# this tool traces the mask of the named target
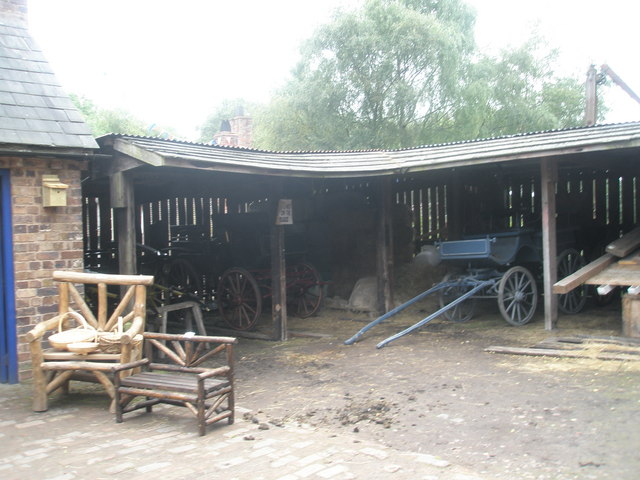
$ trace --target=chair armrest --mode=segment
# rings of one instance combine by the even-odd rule
[[[143,328],[144,324],[144,319],[139,316],[134,318],[132,323],[129,329],[124,332],[121,337],[121,344],[129,344],[134,337],[138,334],[142,333]]]
[[[197,375],[199,380],[202,380],[216,376],[222,376],[228,374],[231,370],[232,369],[228,366],[225,366],[213,369],[200,373]]]
[[[116,373],[123,370],[126,370],[142,366],[149,364],[149,359],[145,358],[143,358],[143,359],[132,362],[130,362],[122,364],[118,364],[112,367],[111,370],[114,373]]]
[[[62,316],[58,315],[50,319],[39,323],[35,325],[33,329],[28,332],[25,336],[25,340],[30,343],[41,338],[47,331],[57,328],[61,317]]]

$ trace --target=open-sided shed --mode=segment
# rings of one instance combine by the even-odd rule
[[[465,234],[528,228],[540,230],[542,240],[545,311],[545,328],[552,329],[557,323],[556,296],[550,292],[556,277],[558,231],[564,239],[568,232],[588,259],[599,254],[605,244],[638,225],[640,122],[552,131],[407,149],[343,152],[269,152],[125,135],[109,135],[98,139],[102,154],[111,155],[111,160],[97,159],[91,165],[91,179],[85,183],[85,245],[88,253],[104,252],[99,257],[105,262],[105,250],[117,245],[119,269],[122,273],[136,273],[136,243],[157,247],[179,243],[181,234],[207,241],[229,235],[229,220],[242,217],[244,221],[231,222],[246,242],[242,260],[254,264],[264,261],[272,279],[274,338],[287,338],[285,271],[285,254],[299,247],[295,233],[299,233],[308,255],[338,284],[342,269],[377,274],[381,311],[393,307],[393,260],[410,257],[423,245],[440,240],[461,238]],[[277,206],[282,199],[293,200],[293,225],[276,225]],[[229,254],[215,260],[224,263]]]

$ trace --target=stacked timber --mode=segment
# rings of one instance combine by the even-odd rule
[[[623,298],[623,335],[630,337],[640,337],[640,285],[640,226],[608,245],[604,255],[553,285],[553,292],[557,294],[564,294],[583,284],[595,285],[599,286],[599,291],[606,291],[616,286],[625,287],[630,287],[627,294]]]

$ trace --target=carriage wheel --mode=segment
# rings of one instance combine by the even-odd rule
[[[584,307],[587,301],[586,286],[583,285],[574,289],[567,293],[558,296],[558,307],[560,311],[566,314],[575,314],[580,312]],[[585,258],[576,250],[571,248],[563,251],[558,258],[557,265],[557,274],[559,280],[570,275],[586,265]]]
[[[202,292],[201,280],[196,270],[190,262],[184,259],[176,258],[163,265],[157,275],[156,285],[151,290],[151,303],[157,306],[168,305],[180,299],[186,294],[190,294],[196,297]]]
[[[316,268],[308,263],[298,263],[288,273],[291,277],[291,282],[287,294],[287,298],[294,311],[296,316],[303,318],[309,317],[316,313],[320,306],[323,299],[323,290],[320,276]]]
[[[535,312],[537,304],[537,289],[534,277],[529,270],[523,267],[517,266],[511,268],[504,273],[499,283],[498,290],[498,305],[501,313],[505,320],[512,325],[519,326],[529,323]]]
[[[455,322],[466,322],[472,318],[475,310],[476,299],[472,297],[459,304],[443,313],[444,316],[447,320]],[[439,300],[440,308],[444,307],[470,290],[472,287],[464,285],[453,285],[440,290],[439,295]],[[448,273],[443,278],[442,283],[451,281],[455,281],[454,275]]]
[[[223,317],[229,326],[236,330],[249,330],[254,326],[261,313],[262,303],[262,298],[260,289],[253,275],[243,268],[230,268],[223,273],[220,279],[218,287],[217,298],[219,308]]]
[[[201,281],[196,270],[190,262],[184,259],[177,258],[173,260],[165,267],[163,267],[162,276],[162,284],[183,293],[191,293],[195,295],[201,292]]]

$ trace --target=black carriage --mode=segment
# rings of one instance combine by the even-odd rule
[[[476,301],[480,299],[496,299],[501,315],[511,325],[520,326],[529,322],[534,316],[538,301],[538,281],[542,272],[542,245],[540,233],[526,228],[498,233],[468,236],[460,240],[448,241],[424,248],[421,254],[434,266],[442,262],[458,269],[457,273],[447,273],[440,283],[373,321],[344,343],[353,344],[369,329],[431,294],[438,293],[440,309],[412,326],[378,343],[379,348],[441,316],[451,321],[460,322],[468,321],[473,317]],[[558,276],[562,278],[576,271],[587,263],[575,247],[575,236],[573,232],[567,231],[559,234],[561,251],[557,262]],[[574,314],[582,310],[586,302],[585,289],[576,289],[559,297],[559,309],[565,313]]]

